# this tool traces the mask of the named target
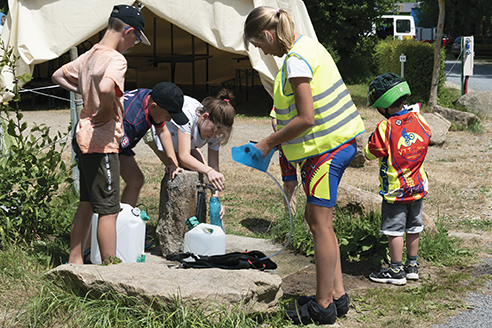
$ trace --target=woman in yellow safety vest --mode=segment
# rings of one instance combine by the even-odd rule
[[[287,315],[296,323],[308,324],[313,321],[319,324],[333,324],[337,317],[345,315],[349,309],[349,299],[343,287],[338,241],[333,229],[332,221],[338,186],[341,176],[356,154],[356,136],[364,132],[364,125],[333,60],[324,47],[318,42],[295,32],[292,15],[286,10],[263,6],[255,8],[247,17],[244,27],[244,43],[247,48],[249,43],[262,50],[265,54],[285,58],[282,67],[276,76],[273,95],[278,131],[255,144],[266,156],[276,145],[281,144],[284,154],[289,161],[300,163],[304,190],[307,197],[305,217],[313,236],[315,253],[317,287],[316,296],[300,296],[297,301],[300,306],[297,310],[287,311]]]

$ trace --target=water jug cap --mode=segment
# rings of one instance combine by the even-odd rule
[[[199,223],[198,218],[197,220],[196,216],[195,216],[188,218],[185,222],[189,230],[190,230],[197,226]]]
[[[140,215],[142,220],[145,221],[149,221],[150,219],[149,215],[147,214],[145,210],[141,210],[141,211]]]

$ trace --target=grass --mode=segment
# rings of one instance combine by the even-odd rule
[[[289,324],[283,319],[288,300],[281,301],[275,312],[247,315],[239,308],[227,309],[220,305],[205,302],[201,307],[189,308],[182,303],[178,296],[167,304],[155,299],[148,304],[136,298],[123,295],[111,290],[98,297],[83,293],[76,288],[46,278],[45,273],[51,268],[66,261],[68,257],[68,228],[76,206],[75,199],[60,198],[59,220],[62,233],[46,240],[38,240],[22,245],[3,243],[0,247],[0,327],[255,327],[283,327]],[[462,297],[468,292],[481,289],[487,279],[483,276],[474,275],[472,266],[476,261],[478,246],[467,246],[459,238],[448,235],[450,229],[472,232],[489,230],[492,225],[492,220],[480,220],[443,218],[436,222],[437,234],[422,234],[419,253],[419,258],[433,274],[421,277],[419,284],[396,288],[392,286],[372,285],[367,288],[357,288],[350,294],[352,307],[350,318],[340,319],[341,326],[360,327],[427,327],[466,308]],[[278,189],[269,179],[250,170],[242,170],[232,167],[224,169],[224,174],[237,183],[231,185],[221,198],[221,202],[227,207],[228,218],[227,233],[272,239],[284,243],[290,226]],[[336,230],[341,246],[341,252],[344,259],[351,263],[373,262],[376,266],[387,258],[386,239],[379,234],[379,215],[361,216],[342,210],[337,210]],[[141,166],[147,178],[147,184],[140,200],[144,204],[151,219],[147,227],[149,237],[154,238],[159,211],[159,197],[154,190],[159,190],[163,167],[144,162]],[[313,255],[312,237],[303,218],[303,202],[299,201],[294,219],[294,229],[291,247],[303,254]],[[348,86],[357,106],[365,106],[366,85]],[[491,190],[483,186],[479,193],[486,194]]]

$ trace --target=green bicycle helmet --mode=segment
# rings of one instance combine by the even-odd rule
[[[385,73],[378,76],[371,82],[367,93],[368,105],[374,108],[380,107],[386,109],[403,96],[412,94],[408,85],[405,79],[393,73]]]

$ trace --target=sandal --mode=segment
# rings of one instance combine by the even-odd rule
[[[336,307],[334,303],[330,303],[327,308],[322,308],[314,299],[299,307],[296,305],[296,310],[290,310],[286,311],[286,315],[293,321],[293,323],[297,325],[301,323],[305,325],[309,324],[313,322],[317,324],[335,324],[337,316],[337,312]]]
[[[347,293],[346,293],[334,301],[337,311],[337,317],[342,317],[346,315],[348,313],[350,305],[350,301],[349,297]],[[313,296],[299,296],[297,299],[297,303],[301,306],[308,303],[310,300],[314,300],[315,299],[315,295],[311,295]]]

